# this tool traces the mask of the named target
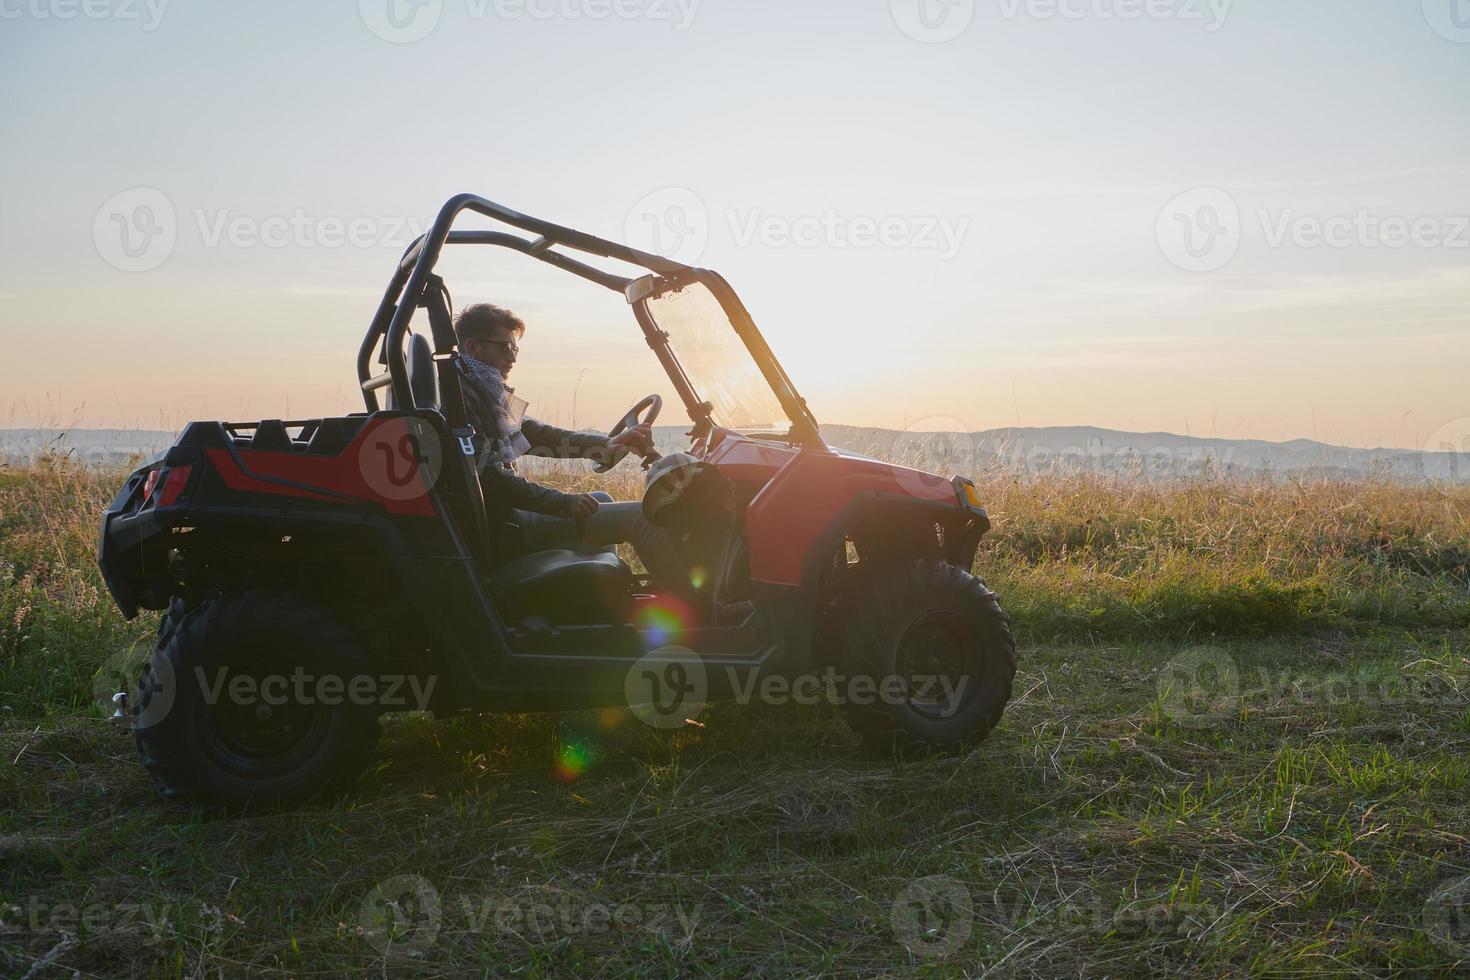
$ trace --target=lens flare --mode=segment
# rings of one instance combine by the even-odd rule
[[[680,598],[664,595],[644,605],[635,614],[635,624],[646,634],[645,641],[653,648],[679,643],[685,631],[698,625],[693,609]]]
[[[568,742],[562,745],[553,768],[554,777],[560,782],[569,783],[574,781],[590,769],[595,760],[595,751],[587,742]]]
[[[690,572],[690,583],[695,590],[699,590],[703,588],[708,579],[708,575],[707,571],[703,566],[695,565]]]

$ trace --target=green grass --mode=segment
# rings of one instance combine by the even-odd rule
[[[153,618],[123,624],[101,587],[93,561],[97,515],[118,478],[56,465],[0,476],[0,973],[37,976],[354,975],[975,975],[1434,973],[1470,966],[1470,891],[1452,887],[1470,873],[1470,576],[1470,491],[1369,484],[1243,485],[1209,481],[1166,487],[1073,477],[983,481],[996,523],[977,564],[1014,616],[1021,649],[1015,700],[993,738],[966,755],[893,762],[864,756],[834,708],[718,705],[690,728],[660,734],[624,712],[447,720],[407,715],[387,723],[380,764],[351,799],[290,812],[225,819],[159,800],[126,739],[108,729],[91,691],[101,666],[149,637]],[[382,892],[422,878],[438,899],[438,915],[403,901],[406,929],[386,950],[372,913]]]

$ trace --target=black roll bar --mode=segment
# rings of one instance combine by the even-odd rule
[[[647,311],[647,299],[667,287],[698,281],[712,289],[734,327],[794,424],[793,438],[806,444],[821,445],[817,424],[732,288],[717,274],[526,215],[470,193],[452,197],[438,212],[431,229],[410,244],[400,259],[357,355],[357,372],[368,413],[379,411],[378,389],[390,387],[396,406],[417,408],[409,380],[404,341],[415,310],[419,307],[445,244],[482,244],[509,248],[622,294],[631,306],[644,335],[699,428],[709,428],[711,407],[701,400],[668,344],[668,335],[658,327]],[[639,266],[655,275],[634,280],[603,271],[553,250],[553,245]],[[467,210],[538,236],[531,241],[504,232],[489,230],[452,231],[453,222]],[[372,358],[382,339],[387,372],[374,375]],[[435,339],[435,359],[449,356],[454,349]]]
[[[462,194],[450,199],[440,210],[430,230],[410,245],[400,260],[359,351],[357,368],[368,412],[379,410],[376,388],[385,386],[374,377],[371,360],[381,338],[386,335],[385,349],[389,379],[396,405],[415,406],[408,380],[403,342],[411,319],[445,244],[484,244],[508,247],[622,294],[631,280],[593,268],[550,249],[553,244],[637,265],[652,271],[673,274],[690,268],[671,260],[522,214],[473,194]],[[528,241],[506,233],[490,231],[451,231],[454,220],[467,210],[538,235],[537,241]],[[436,349],[436,354],[447,355],[450,351]]]

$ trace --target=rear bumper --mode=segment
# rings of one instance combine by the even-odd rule
[[[171,530],[186,520],[189,508],[186,497],[174,506],[157,507],[157,493],[145,499],[145,485],[150,472],[167,464],[162,458],[143,466],[131,475],[109,505],[100,522],[98,550],[98,565],[105,584],[124,617],[130,620],[136,617],[141,608],[162,609],[170,597],[158,586],[167,581],[167,543]]]

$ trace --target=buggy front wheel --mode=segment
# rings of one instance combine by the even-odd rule
[[[869,746],[880,751],[948,750],[983,740],[998,723],[1011,694],[1016,664],[1014,643],[1008,619],[993,592],[966,571],[938,560],[916,560],[858,571],[841,606],[844,666],[850,677],[868,679],[863,689],[880,695],[860,700],[851,698],[843,703],[847,721]]]

